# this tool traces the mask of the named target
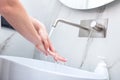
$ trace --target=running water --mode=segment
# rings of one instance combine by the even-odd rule
[[[94,31],[95,30],[91,29],[90,33],[89,33],[87,41],[84,52],[83,53],[82,59],[81,63],[80,68],[82,68],[86,60],[88,53],[89,48],[93,40],[92,35]]]
[[[49,36],[50,38],[52,34],[55,28],[56,27],[52,27],[49,34]]]

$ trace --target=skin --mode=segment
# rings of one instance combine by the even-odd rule
[[[54,61],[59,61],[66,62],[66,59],[59,55],[55,50],[48,36],[48,34],[45,28],[45,26],[36,19],[35,19],[28,15],[28,14],[19,0],[0,0],[0,13],[14,28],[24,37],[28,40],[35,45],[38,50],[43,52],[44,53],[46,54],[44,55],[50,55],[56,60]]]

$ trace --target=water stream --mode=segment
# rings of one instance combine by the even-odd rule
[[[92,33],[93,35],[94,30],[92,28],[91,31],[89,33],[87,41],[85,47],[83,54],[82,59],[80,66],[80,68],[82,68],[86,60],[88,54],[89,48],[93,40]]]

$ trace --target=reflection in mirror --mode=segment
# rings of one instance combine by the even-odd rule
[[[75,9],[90,9],[99,7],[112,2],[116,0],[59,0],[59,1],[68,7]]]

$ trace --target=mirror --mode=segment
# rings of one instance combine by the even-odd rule
[[[70,8],[77,9],[91,9],[99,7],[112,2],[116,0],[59,0],[61,3]]]

